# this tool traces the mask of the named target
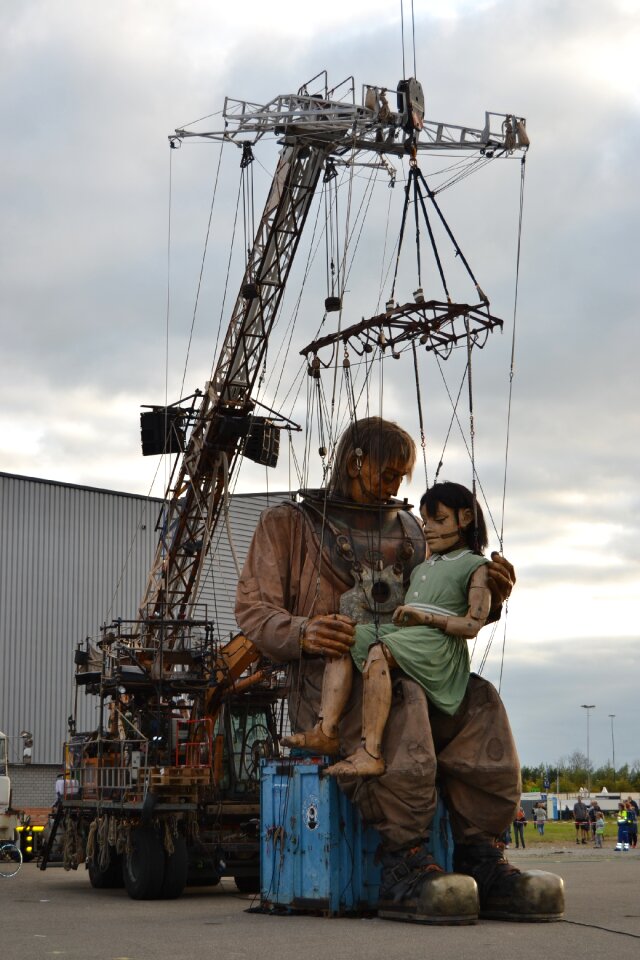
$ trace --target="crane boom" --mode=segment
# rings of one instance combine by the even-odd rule
[[[221,508],[222,499],[250,424],[252,408],[251,391],[263,360],[270,332],[276,315],[323,164],[334,144],[326,141],[308,148],[300,141],[283,148],[227,331],[212,379],[206,386],[180,467],[168,493],[163,529],[140,608],[140,617],[148,623],[154,617],[177,619],[185,617],[195,596],[204,558]]]

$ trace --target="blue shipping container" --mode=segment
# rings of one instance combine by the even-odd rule
[[[316,761],[292,760],[263,761],[261,771],[261,904],[264,909],[316,912],[331,915],[370,913],[376,909],[380,876],[376,855],[380,840],[377,831],[364,825],[357,810],[339,789],[334,778],[320,775],[321,766]],[[451,870],[452,844],[448,823],[440,806],[433,825],[432,846],[434,856],[445,869]]]

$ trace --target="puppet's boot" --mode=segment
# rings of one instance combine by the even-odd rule
[[[477,882],[480,904],[480,914],[481,918],[531,922],[548,922],[562,919],[564,908],[564,888],[562,878],[552,873],[538,870],[521,871],[508,863],[501,848],[488,841],[474,845],[456,845],[454,856],[454,871],[471,876]]]
[[[476,884],[472,877],[446,873],[436,863],[423,842],[417,846],[394,851],[387,851],[382,853],[382,872],[378,908],[378,915],[383,918],[427,924],[456,925],[476,924],[478,917],[478,893]]]

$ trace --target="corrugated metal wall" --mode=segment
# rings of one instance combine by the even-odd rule
[[[155,525],[159,509],[159,500],[0,473],[0,727],[10,738],[10,759],[19,763],[22,753],[21,730],[30,730],[34,735],[33,761],[41,763],[58,763],[66,733],[66,720],[72,709],[75,694],[73,653],[79,640],[98,634],[99,625],[116,617],[133,618],[140,600],[156,545]],[[208,603],[209,616],[217,620],[222,638],[237,631],[233,616],[236,575],[226,531],[222,528],[203,583],[202,599]],[[231,499],[229,524],[238,560],[242,564],[259,513],[269,504],[283,499],[287,494],[237,496]],[[90,730],[94,725],[95,699],[79,691],[80,726]]]
[[[234,618],[235,595],[237,579],[236,568],[229,542],[233,543],[238,565],[242,565],[260,513],[269,506],[278,503],[290,495],[283,493],[233,496],[230,501],[228,523],[222,515],[218,525],[201,581],[199,601],[207,604],[208,618],[217,622],[219,637],[224,640],[239,631]]]

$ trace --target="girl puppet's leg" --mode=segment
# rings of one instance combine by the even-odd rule
[[[317,724],[310,730],[282,738],[282,744],[289,747],[296,747],[314,751],[324,755],[335,756],[339,751],[338,725],[351,691],[353,663],[350,653],[342,657],[327,661],[324,672],[320,707]]]
[[[327,768],[326,773],[331,775],[366,776],[381,776],[385,770],[385,764],[382,754],[382,740],[391,705],[392,688],[390,673],[390,663],[391,655],[383,644],[377,643],[370,647],[363,674],[362,744],[350,757]]]

